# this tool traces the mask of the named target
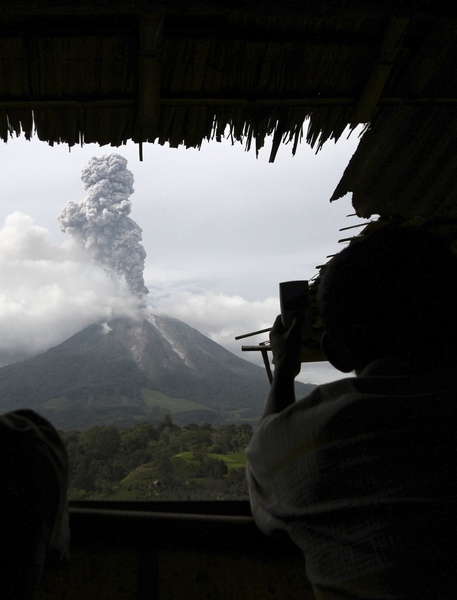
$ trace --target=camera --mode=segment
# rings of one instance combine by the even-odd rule
[[[279,283],[279,292],[281,315],[283,324],[287,329],[291,326],[294,318],[301,322],[302,332],[302,341],[310,338],[312,334],[312,322],[309,297],[309,286],[307,280],[293,280]]]

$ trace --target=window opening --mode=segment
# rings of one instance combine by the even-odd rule
[[[327,201],[357,144],[354,136],[347,143],[323,149],[317,156],[305,145],[294,158],[280,153],[274,164],[268,164],[268,152],[259,156],[227,141],[206,143],[199,151],[144,145],[142,163],[135,145],[109,149],[88,145],[81,148],[51,147],[37,140],[12,139],[1,147],[4,188],[0,219],[0,272],[2,282],[0,322],[0,409],[32,408],[50,420],[59,429],[68,448],[71,467],[70,500],[247,500],[244,451],[261,412],[269,384],[260,353],[243,353],[237,334],[269,328],[279,310],[278,281],[309,278],[325,256],[337,250],[338,231],[350,209],[344,199],[331,207]],[[338,376],[326,365],[307,364],[299,381],[303,395],[311,386]],[[102,169],[118,173],[112,186],[107,186]]]

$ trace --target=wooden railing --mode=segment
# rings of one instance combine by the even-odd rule
[[[177,503],[74,503],[69,511],[72,536],[71,556],[68,564],[58,569],[47,570],[35,600],[157,600],[199,600],[266,599],[281,598],[306,600],[313,597],[304,572],[304,561],[299,551],[285,538],[273,540],[263,535],[257,528],[250,514],[248,502],[205,502]]]

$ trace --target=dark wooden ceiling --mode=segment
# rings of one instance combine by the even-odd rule
[[[167,1],[44,2],[40,1],[0,2],[0,137],[6,142],[12,135],[37,136],[46,143],[121,145],[129,140],[198,148],[204,140],[227,136],[249,147],[262,148],[268,137],[273,161],[278,151],[295,153],[299,143],[307,143],[317,149],[364,123],[366,132],[332,199],[352,191],[354,207],[359,215],[397,215],[408,218],[456,220],[457,216],[456,158],[457,26],[453,2],[392,1],[383,2],[322,0],[316,1]]]

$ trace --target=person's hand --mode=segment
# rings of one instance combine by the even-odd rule
[[[284,327],[280,314],[276,319],[270,333],[270,342],[273,354],[273,363],[276,369],[280,368],[291,373],[293,377],[297,376],[301,368],[301,363],[300,359],[302,339],[301,338],[301,322],[295,318],[289,328]]]

